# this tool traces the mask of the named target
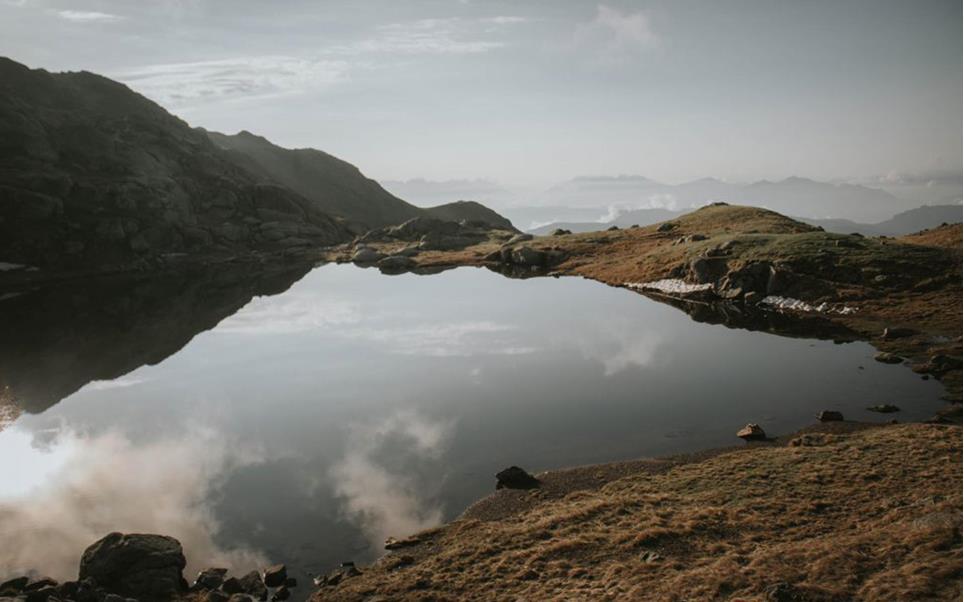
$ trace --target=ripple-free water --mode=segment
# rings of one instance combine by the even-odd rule
[[[940,383],[922,381],[906,367],[875,363],[871,345],[790,338],[693,322],[685,313],[628,291],[577,278],[512,280],[484,270],[464,268],[430,276],[384,276],[373,270],[331,265],[315,269],[281,295],[257,298],[156,365],[143,366],[112,381],[93,381],[40,414],[25,414],[0,434],[0,531],[6,544],[0,555],[0,575],[32,568],[62,578],[74,577],[83,547],[110,531],[169,533],[183,542],[191,570],[217,564],[245,571],[267,561],[286,563],[297,575],[328,570],[343,560],[369,561],[379,554],[386,536],[402,536],[456,517],[467,505],[494,489],[494,472],[515,463],[532,471],[681,452],[739,443],[733,434],[748,421],[758,422],[770,433],[786,433],[811,423],[818,409],[839,409],[849,420],[891,420],[863,409],[876,403],[897,403],[902,421],[926,418],[940,406]]]

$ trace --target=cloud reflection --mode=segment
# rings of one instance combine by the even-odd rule
[[[348,519],[359,525],[374,546],[380,546],[388,536],[406,536],[441,523],[443,514],[441,504],[430,501],[441,481],[436,472],[419,479],[419,470],[431,466],[444,449],[453,429],[453,423],[423,417],[406,411],[377,423],[354,425],[351,429],[344,457],[333,466],[330,473],[335,485],[335,493],[342,499],[344,512]]]
[[[257,551],[241,548],[224,549],[215,542],[219,525],[206,501],[225,474],[231,455],[226,444],[211,434],[197,431],[181,439],[156,442],[134,442],[115,432],[88,438],[73,432],[60,432],[51,441],[43,443],[35,436],[24,446],[24,433],[14,428],[0,434],[0,448],[17,448],[2,461],[27,465],[36,474],[27,474],[20,487],[6,488],[0,496],[0,574],[22,574],[34,569],[58,579],[76,579],[80,555],[87,546],[111,531],[158,533],[173,536],[182,543],[188,561],[187,576],[205,566],[218,565],[241,571],[263,565],[265,559]]]

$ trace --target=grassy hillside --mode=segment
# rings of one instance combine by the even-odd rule
[[[631,465],[621,471],[612,467],[586,468],[546,475],[538,490],[499,490],[450,525],[418,535],[418,544],[389,554],[360,575],[319,590],[312,600],[423,599],[452,600],[514,599],[741,600],[953,600],[961,597],[961,427],[916,424],[870,428],[853,432],[853,425],[841,424],[836,428],[802,434],[787,441],[757,445],[709,457]]]

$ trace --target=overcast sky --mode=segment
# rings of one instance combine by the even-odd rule
[[[110,0],[0,0],[0,53],[30,66],[56,70],[90,70],[121,80],[193,124],[230,133],[246,128],[284,146],[311,146],[335,153],[378,179],[490,178],[507,184],[542,185],[586,174],[639,174],[673,183],[708,176],[737,180],[799,176],[834,179],[961,170],[962,116],[961,1],[738,1],[604,2],[441,0],[400,1]]]

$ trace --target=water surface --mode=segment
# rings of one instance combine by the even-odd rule
[[[298,575],[324,571],[344,560],[371,561],[388,535],[403,536],[454,517],[494,487],[493,473],[513,463],[534,470],[669,454],[738,443],[733,433],[751,420],[773,433],[787,433],[813,422],[814,411],[833,408],[856,420],[890,420],[863,408],[876,403],[898,403],[901,421],[927,418],[940,406],[941,385],[922,381],[905,367],[877,364],[868,344],[791,338],[697,322],[679,310],[631,292],[576,278],[512,280],[484,270],[464,268],[430,276],[384,276],[373,270],[331,265],[313,270],[280,294],[250,297],[260,291],[278,292],[303,273],[258,289],[250,276],[175,283],[157,290],[142,282],[131,302],[122,295],[58,291],[42,298],[21,297],[17,311],[28,312],[5,327],[17,346],[5,350],[17,374],[7,374],[8,394],[29,410],[0,433],[0,466],[6,479],[0,489],[0,574],[33,568],[62,577],[73,577],[82,548],[111,530],[167,533],[184,542],[191,570],[216,563],[243,571],[267,560],[287,563]],[[29,317],[66,302],[74,303],[63,318],[38,335]]]

